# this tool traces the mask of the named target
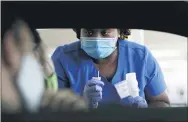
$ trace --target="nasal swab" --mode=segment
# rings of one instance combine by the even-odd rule
[[[98,102],[94,101],[92,103],[92,107],[95,108],[99,107],[98,106]],[[99,74],[100,76],[99,72],[98,70],[98,74],[97,77],[92,77],[92,79],[101,80],[101,76],[100,78]]]

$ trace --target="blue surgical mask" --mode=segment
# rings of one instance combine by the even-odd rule
[[[105,38],[89,37],[81,37],[81,48],[90,56],[96,59],[100,59],[105,58],[112,54],[115,49],[117,48],[116,46],[117,38]]]

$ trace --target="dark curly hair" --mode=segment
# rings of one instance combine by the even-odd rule
[[[120,33],[120,39],[128,39],[128,36],[131,35],[131,29],[119,29]],[[73,28],[73,29],[76,33],[78,39],[80,39],[80,34],[81,28]]]

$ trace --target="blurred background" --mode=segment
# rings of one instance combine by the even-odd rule
[[[173,34],[162,32],[148,30],[144,30],[132,29],[131,35],[128,40],[131,41],[147,46],[158,61],[163,71],[167,86],[168,86],[168,91],[171,103],[173,107],[179,106],[187,106],[187,44],[188,38],[186,37],[181,36]],[[78,40],[76,37],[76,33],[71,29],[36,29],[39,33],[47,48],[47,53],[49,57],[50,58],[52,54],[57,47],[58,46],[71,43]]]

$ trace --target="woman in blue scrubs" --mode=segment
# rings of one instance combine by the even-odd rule
[[[93,109],[101,105],[99,104],[115,103],[119,103],[123,105],[133,106],[140,107],[147,107],[149,104],[149,107],[169,107],[169,100],[166,91],[167,88],[164,79],[162,72],[156,60],[152,55],[150,51],[144,46],[126,40],[126,36],[130,34],[130,29],[119,29],[115,28],[105,29],[90,29],[82,28],[80,29],[74,29],[77,34],[77,36],[80,40],[67,45],[61,46],[57,48],[52,56],[52,58],[55,68],[56,73],[58,77],[58,82],[59,88],[63,88],[67,87],[72,89],[75,93],[85,97]],[[139,92],[139,97],[128,96],[124,98],[120,98],[120,96],[117,91],[114,85],[122,81],[126,80],[126,74],[132,72],[136,73],[136,78],[138,82]],[[98,77],[98,71],[101,79],[93,79],[93,77]]]

